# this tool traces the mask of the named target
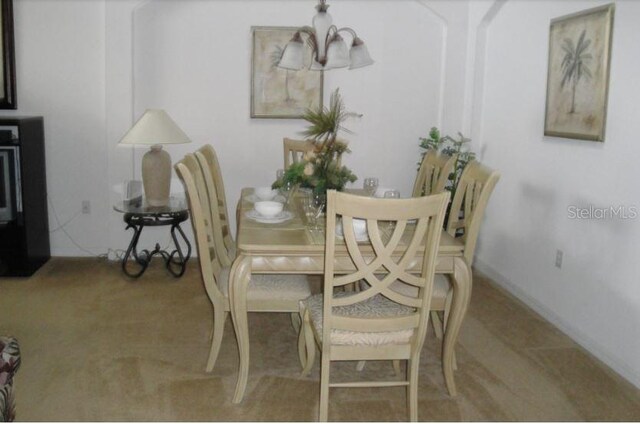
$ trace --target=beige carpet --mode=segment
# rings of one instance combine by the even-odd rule
[[[296,349],[296,336],[286,314],[251,314],[251,367],[246,397],[240,405],[231,404],[239,359],[232,324],[228,321],[218,365],[210,375],[204,372],[212,323],[212,309],[201,283],[195,261],[182,279],[174,279],[165,272],[159,260],[136,282],[123,277],[118,264],[91,259],[53,259],[31,279],[0,279],[0,334],[13,334],[20,340],[23,365],[16,377],[17,419],[24,421],[150,421],[297,421],[314,420],[317,416],[319,364],[309,378],[300,378]],[[442,376],[439,343],[431,332],[421,360],[419,416],[423,421],[442,420],[640,420],[640,393],[527,308],[476,275],[471,308],[463,326],[457,351],[459,368],[455,376],[460,394],[455,398],[448,397]],[[331,389],[330,420],[403,421],[407,419],[404,388],[379,389]],[[369,362],[362,376],[386,374],[393,377],[391,363]],[[354,362],[334,367],[336,380],[356,375]]]

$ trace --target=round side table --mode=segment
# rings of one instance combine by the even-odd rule
[[[191,254],[191,245],[179,225],[188,219],[189,215],[188,208],[185,200],[171,197],[167,206],[157,207],[147,205],[142,201],[136,204],[127,204],[120,202],[113,206],[115,210],[124,214],[123,219],[127,225],[126,230],[131,228],[135,231],[122,261],[122,271],[131,278],[139,278],[145,271],[154,255],[159,255],[163,257],[167,270],[175,277],[181,277],[186,269],[186,264]],[[138,252],[137,247],[141,232],[145,226],[170,226],[170,232],[175,248],[171,253],[161,249],[160,244],[156,243],[155,248],[150,251],[146,249]],[[131,256],[138,267],[138,271],[130,272],[127,268]],[[181,237],[183,242],[186,246],[186,256],[177,238],[176,231]]]

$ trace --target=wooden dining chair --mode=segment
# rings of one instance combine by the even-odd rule
[[[328,191],[324,277],[324,294],[315,295],[301,303],[304,343],[298,346],[305,349],[306,363],[302,374],[308,374],[313,364],[317,342],[321,350],[321,368],[319,420],[327,421],[329,387],[378,387],[407,386],[410,421],[417,421],[418,369],[421,349],[426,336],[436,259],[446,205],[449,198],[448,192],[428,197],[405,199],[378,199]],[[346,360],[408,360],[406,379],[398,380],[330,383],[330,366],[332,362]],[[337,216],[341,216],[345,245],[355,269],[351,274],[339,275],[334,273]],[[369,242],[360,245],[356,240],[353,224],[355,218],[366,219]],[[391,285],[396,280],[417,288],[417,296],[406,296],[392,289]],[[424,243],[421,274],[417,275],[409,273],[408,268],[414,265],[417,250]],[[347,292],[335,290],[362,279],[366,280],[368,287],[360,292]],[[406,248],[400,257],[393,254],[402,241]],[[406,233],[408,220],[417,220]]]
[[[222,235],[221,227],[213,224],[219,219],[219,211],[216,207],[219,203],[216,190],[208,190],[204,173],[194,154],[189,154],[176,164],[175,168],[185,187],[189,203],[189,209],[195,237],[201,274],[206,292],[213,306],[213,330],[211,348],[206,367],[207,373],[213,369],[220,350],[224,329],[224,325],[230,311],[229,292],[229,281],[230,267],[222,264],[220,255]],[[286,312],[299,315],[299,301],[308,297],[312,293],[306,276],[298,275],[252,275],[247,294],[247,310],[251,312]]]
[[[412,197],[417,197],[440,193],[444,191],[445,187],[450,175],[453,171],[457,155],[449,156],[439,153],[434,150],[429,150],[424,156],[417,176],[413,187]]]
[[[472,266],[480,227],[488,201],[500,177],[500,173],[476,161],[472,161],[464,169],[455,192],[450,209],[446,229],[451,236],[460,238],[464,244],[464,256],[468,264]],[[452,299],[452,286],[447,275],[437,275],[434,284],[434,293],[431,307],[433,311],[431,315],[436,335],[440,338],[445,330]],[[439,313],[444,313],[444,321],[440,320]]]
[[[315,146],[313,142],[309,140],[298,140],[287,138],[283,138],[284,160],[284,169],[288,168],[293,164],[301,162],[303,158],[304,154],[310,152],[314,150]]]

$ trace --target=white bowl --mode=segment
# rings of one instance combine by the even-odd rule
[[[284,206],[282,203],[273,201],[259,201],[254,203],[254,208],[258,213],[264,217],[268,218],[272,218],[276,216],[282,212]]]
[[[273,199],[278,193],[278,191],[269,187],[257,187],[254,189],[254,193],[260,200],[264,201],[268,201]]]
[[[357,240],[363,240],[368,238],[367,225],[366,220],[362,219],[357,219],[355,218],[352,220],[353,224],[354,233]],[[344,237],[344,229],[343,231],[342,219],[336,223],[336,234],[341,237]]]
[[[353,224],[353,227],[355,235],[359,239],[367,236],[368,235],[367,230],[367,224],[366,220],[362,219],[354,219],[352,220]]]

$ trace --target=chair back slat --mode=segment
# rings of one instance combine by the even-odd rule
[[[211,233],[220,262],[223,267],[227,267],[231,266],[233,259],[230,254],[225,239],[225,233],[229,235],[228,225],[225,221],[226,215],[221,205],[221,201],[219,187],[214,180],[215,171],[210,168],[209,162],[201,151],[197,151],[195,154],[202,177],[203,183],[209,200],[208,205],[211,217]]]
[[[465,245],[464,250],[465,259],[472,264],[480,226],[489,199],[500,177],[498,172],[483,165],[476,161],[472,161],[465,168],[461,176],[452,201],[447,224],[447,232],[454,237],[460,235]]]
[[[284,169],[289,168],[292,164],[296,164],[302,161],[306,153],[314,151],[316,146],[312,140],[298,140],[287,138],[283,138],[284,162]],[[338,155],[337,160],[338,167],[341,165],[341,155]]]
[[[457,155],[449,156],[440,154],[433,150],[429,150],[424,156],[417,176],[414,185],[412,196],[417,197],[440,193],[444,190],[449,177],[453,170],[456,161]]]
[[[432,196],[408,199],[377,199],[329,191],[328,196],[325,257],[323,347],[332,329],[367,332],[394,331],[405,329],[413,329],[425,333],[435,269],[435,260],[444,217],[444,211],[449,198],[448,192]],[[353,305],[372,300],[373,296],[381,296],[403,308],[403,315],[368,318],[362,318],[334,315],[332,308]],[[335,235],[336,221],[341,219],[345,246],[356,270],[351,274],[334,275]],[[368,282],[366,289],[351,295],[333,297],[334,288],[361,280]],[[419,288],[417,298],[394,291],[390,286],[395,281],[402,281]],[[353,219],[366,219],[368,243],[357,242]],[[420,247],[424,249],[422,271],[418,276],[407,271],[413,263]],[[425,321],[425,327],[418,329]],[[363,247],[368,250],[363,254]]]
[[[335,316],[332,318],[334,329],[337,329],[349,331],[362,331],[362,328],[375,328],[377,332],[383,332],[400,331],[405,329],[418,327],[420,318],[419,314],[411,314],[413,315],[399,316],[390,321],[388,317],[382,318],[347,318],[340,316]]]
[[[199,149],[197,152],[203,156],[209,168],[209,176],[207,181],[211,180],[216,189],[216,194],[218,198],[218,202],[221,222],[225,245],[228,253],[235,248],[235,242],[230,227],[229,215],[228,210],[228,206],[222,174],[218,159],[217,154],[212,146],[207,144]],[[204,163],[201,158],[199,162]]]
[[[199,167],[193,155],[187,155],[184,159],[176,163],[175,168],[178,175],[184,184],[188,200],[191,220],[196,241],[196,245],[202,278],[204,283],[207,294],[213,303],[219,303],[224,301],[224,297],[217,284],[219,280],[221,272],[221,267],[217,257],[212,235],[210,230],[211,228],[208,209],[204,208],[203,203],[208,203],[207,192],[203,184],[197,184],[197,174],[201,172]]]
[[[305,153],[313,151],[315,147],[313,142],[309,140],[296,140],[288,138],[283,138],[284,158],[284,169],[288,168],[293,164],[301,162]]]

